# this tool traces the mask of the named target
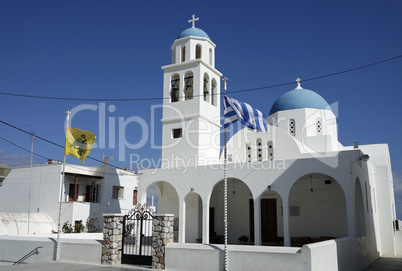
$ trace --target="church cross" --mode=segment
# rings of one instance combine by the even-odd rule
[[[297,86],[296,89],[302,89],[301,84],[300,85],[301,80],[302,79],[298,78],[295,80],[297,82]]]
[[[227,88],[227,82],[228,78],[226,77],[225,76],[222,80],[224,81],[224,89],[226,92]]]
[[[192,23],[192,28],[195,28],[195,21],[198,21],[199,20],[198,16],[196,19],[194,14],[193,13],[192,18],[192,19],[187,21],[190,23]]]

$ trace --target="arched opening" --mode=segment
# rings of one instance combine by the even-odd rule
[[[171,82],[171,90],[170,94],[171,98],[171,102],[175,102],[179,101],[180,85],[180,77],[178,74],[174,74],[172,77]]]
[[[185,82],[185,88],[184,90],[185,100],[189,100],[193,99],[193,73],[191,72],[186,72],[184,80]]]
[[[185,62],[186,54],[186,47],[183,45],[181,48],[181,62]]]
[[[325,174],[312,173],[304,176],[297,180],[293,185],[290,191],[289,200],[289,226],[292,246],[302,246],[303,244],[348,236],[347,218],[346,201],[343,189],[335,179]]]
[[[157,213],[164,214],[174,214],[174,242],[178,242],[179,209],[179,200],[177,192],[175,188],[169,183],[165,181],[160,181],[150,185],[147,190],[147,193],[152,190],[153,186],[155,190],[158,197],[154,197],[154,202],[156,209]],[[147,194],[147,196],[147,202],[149,199]]]
[[[185,237],[185,243],[202,243],[202,214],[203,216],[202,209],[202,198],[196,193],[192,192],[187,195],[185,199],[186,211],[186,216],[185,214],[186,219],[185,226],[186,224]]]
[[[253,199],[251,192],[247,185],[239,179],[233,178],[227,178],[227,183],[228,225],[228,243],[233,244],[250,244],[250,237],[251,232],[250,227],[250,199]],[[209,222],[210,243],[223,243],[224,241],[224,181],[222,180],[216,184],[212,192],[210,200],[210,218]],[[246,235],[247,240],[243,239]],[[242,240],[238,239],[243,236]]]
[[[201,53],[202,49],[201,51],[201,46],[202,45],[198,44],[196,46],[196,59],[201,59]]]
[[[366,236],[366,230],[365,215],[364,206],[363,193],[361,187],[361,183],[359,179],[360,178],[356,178],[355,187],[355,213],[356,233],[356,237],[362,237]]]
[[[210,98],[209,92],[210,94],[209,85],[209,77],[207,73],[204,74],[203,89],[203,97],[204,101],[209,102]]]
[[[216,102],[217,98],[215,97],[216,93],[216,88],[217,84],[215,79],[212,79],[211,86],[211,93],[210,91],[211,103],[212,105],[216,106]]]

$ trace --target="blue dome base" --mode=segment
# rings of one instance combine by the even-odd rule
[[[189,36],[194,36],[206,38],[210,40],[209,36],[201,29],[195,27],[193,28],[189,28],[183,31],[177,38],[178,39],[183,38]]]
[[[306,89],[296,89],[285,93],[276,100],[271,109],[269,115],[271,115],[279,111],[291,110],[292,109],[306,108],[323,109],[323,110],[328,109],[330,110],[330,107],[326,100],[314,91]]]

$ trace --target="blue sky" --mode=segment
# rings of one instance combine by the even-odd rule
[[[342,71],[402,55],[402,2],[398,0],[316,1],[249,1],[245,2],[221,1],[114,1],[90,0],[82,1],[0,0],[0,92],[42,96],[99,99],[161,98],[163,73],[161,66],[171,64],[171,46],[180,32],[192,26],[187,22],[193,13],[201,19],[195,24],[207,33],[216,45],[216,68],[228,78],[228,90],[233,91],[264,87],[293,81],[299,76],[302,80]],[[62,145],[64,141],[64,123],[67,110],[82,108],[72,119],[72,127],[92,131],[99,136],[100,122],[106,125],[105,147],[92,149],[90,156],[101,160],[103,155],[113,157],[111,164],[121,167],[130,167],[130,154],[138,155],[142,159],[159,159],[161,150],[152,147],[150,138],[142,145],[142,127],[139,122],[132,122],[123,127],[119,121],[141,119],[150,126],[151,120],[156,123],[155,129],[150,132],[156,145],[160,145],[161,109],[151,111],[152,106],[160,105],[162,100],[140,101],[80,101],[37,99],[0,95],[0,120],[11,124]],[[401,114],[402,57],[398,59],[356,71],[301,83],[303,87],[318,92],[330,103],[338,103],[339,141],[346,146],[358,141],[362,144],[388,143],[391,154],[398,208],[402,210],[402,173]],[[248,103],[266,113],[281,94],[294,88],[297,84],[248,92],[233,93],[231,97]],[[15,166],[30,164],[30,154],[0,139],[0,161]],[[0,123],[0,136],[26,149],[31,149],[31,136]],[[34,151],[44,157],[63,160],[63,150],[40,140],[34,142]],[[118,140],[122,135],[132,144],[141,143],[138,150],[125,149],[126,153],[122,157]],[[77,158],[68,156],[67,163],[81,164]],[[93,166],[100,164],[87,158],[84,165]],[[35,157],[34,163],[46,163],[45,159]],[[110,129],[109,121],[115,122],[115,129]]]

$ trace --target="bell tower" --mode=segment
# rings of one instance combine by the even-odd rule
[[[185,30],[177,37],[172,46],[172,64],[161,67],[164,72],[163,89],[164,104],[163,108],[162,159],[171,161],[170,167],[181,167],[185,165],[200,165],[218,163],[220,151],[220,79],[222,75],[215,67],[215,45],[204,31],[195,27],[195,22],[200,20],[193,15],[189,23],[192,23],[192,27]]]

